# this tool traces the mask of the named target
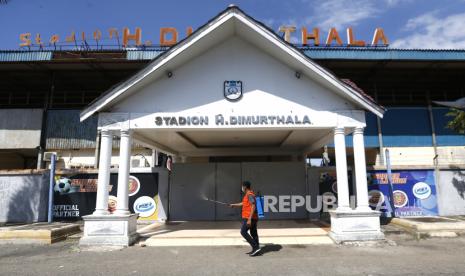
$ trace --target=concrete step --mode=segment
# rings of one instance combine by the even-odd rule
[[[436,237],[447,238],[453,238],[465,233],[465,221],[458,219],[451,218],[445,217],[425,217],[421,218],[396,218],[392,219],[391,224],[403,229],[412,235],[417,239],[426,238]]]
[[[213,237],[204,238],[206,237],[164,238],[152,237],[144,241],[140,242],[141,246],[209,246],[250,246],[243,238],[235,237],[224,238],[224,237]],[[326,236],[282,236],[272,237],[268,236],[266,237],[260,237],[260,243],[263,244],[295,245],[326,245],[335,244],[330,237]]]
[[[0,243],[19,244],[49,244],[64,240],[69,236],[73,235],[80,232],[80,224],[62,223],[54,223],[50,224],[46,223],[32,223],[32,224],[9,226],[0,228]]]

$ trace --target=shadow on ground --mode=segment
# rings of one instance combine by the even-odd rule
[[[281,250],[283,248],[282,245],[270,243],[271,244],[265,244],[262,248],[260,252],[257,256],[261,256],[271,252],[277,252]]]

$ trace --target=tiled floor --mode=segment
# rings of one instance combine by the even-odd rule
[[[171,222],[164,225],[158,224],[150,225],[140,229],[138,231],[142,238],[141,242],[148,246],[203,246],[248,245],[240,235],[239,231],[241,224],[237,221],[211,222],[208,221],[204,222],[197,221],[195,222]],[[332,240],[328,237],[329,225],[318,222],[303,221],[297,220],[281,220],[277,221],[263,221],[259,222],[258,232],[260,237],[260,242],[265,244],[333,244]]]

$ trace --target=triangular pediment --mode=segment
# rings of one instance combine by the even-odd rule
[[[169,111],[185,111],[193,106],[187,106],[182,110],[182,101],[198,101],[199,106],[211,105],[222,106],[216,101],[201,101],[201,99],[185,98],[188,94],[187,80],[180,81],[187,74],[183,74],[182,70],[188,70],[190,63],[198,62],[195,70],[190,68],[190,74],[195,76],[195,72],[203,72],[202,78],[206,78],[204,67],[209,65],[211,77],[220,75],[227,64],[228,58],[233,59],[242,55],[241,49],[248,49],[243,58],[245,63],[250,63],[252,59],[256,58],[258,64],[251,63],[249,67],[253,67],[254,71],[247,74],[254,74],[256,79],[262,81],[264,88],[254,85],[250,81],[244,84],[246,93],[256,96],[265,93],[276,95],[281,92],[272,90],[290,77],[309,80],[311,87],[317,87],[313,102],[310,98],[307,104],[303,101],[303,106],[313,108],[345,109],[340,105],[346,104],[348,109],[368,110],[381,118],[385,110],[362,93],[353,88],[314,62],[295,47],[286,42],[265,26],[244,13],[238,7],[230,7],[216,17],[151,62],[143,69],[126,81],[106,92],[81,112],[81,121],[98,112],[111,111],[136,112],[136,106],[131,110],[119,110],[138,102],[143,110],[144,103],[154,100],[153,106],[164,104],[162,99],[143,97],[144,91],[164,90],[165,95],[169,89],[172,98],[167,102],[178,103],[178,109]],[[238,74],[226,74],[222,76],[224,80],[234,78],[242,72],[244,80],[248,78],[241,69],[236,66],[235,70]],[[195,93],[208,93],[198,84]],[[269,71],[267,67],[277,67],[274,77]],[[297,84],[286,89],[304,90]],[[204,82],[204,79],[191,76],[193,81]],[[222,53],[227,57],[214,56],[214,51]],[[293,104],[299,109],[299,99],[295,98]],[[155,111],[164,111],[156,108],[153,110],[144,110],[144,112]],[[265,84],[267,78],[270,83],[274,82],[274,86]],[[157,89],[149,89],[154,87],[154,83],[159,83]],[[231,44],[235,44],[241,46],[234,48]],[[224,88],[218,86],[219,91]]]

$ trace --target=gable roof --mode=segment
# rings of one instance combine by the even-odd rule
[[[83,121],[89,117],[120,100],[143,85],[151,75],[159,75],[165,72],[167,66],[177,57],[181,56],[193,48],[197,44],[203,43],[208,47],[207,35],[212,33],[225,26],[227,22],[236,21],[241,23],[241,26],[246,26],[248,30],[252,30],[253,36],[249,39],[264,40],[284,55],[305,74],[310,75],[311,78],[328,87],[332,90],[347,98],[357,105],[371,112],[380,117],[382,117],[385,111],[383,107],[379,105],[364,93],[362,93],[347,83],[339,79],[327,70],[314,62],[309,58],[300,50],[291,44],[287,42],[268,27],[244,13],[242,10],[235,6],[231,5],[218,15],[199,28],[189,36],[180,41],[167,51],[157,57],[144,68],[125,81],[111,88],[88,105],[80,114],[80,120]],[[218,37],[222,32],[217,32]]]

